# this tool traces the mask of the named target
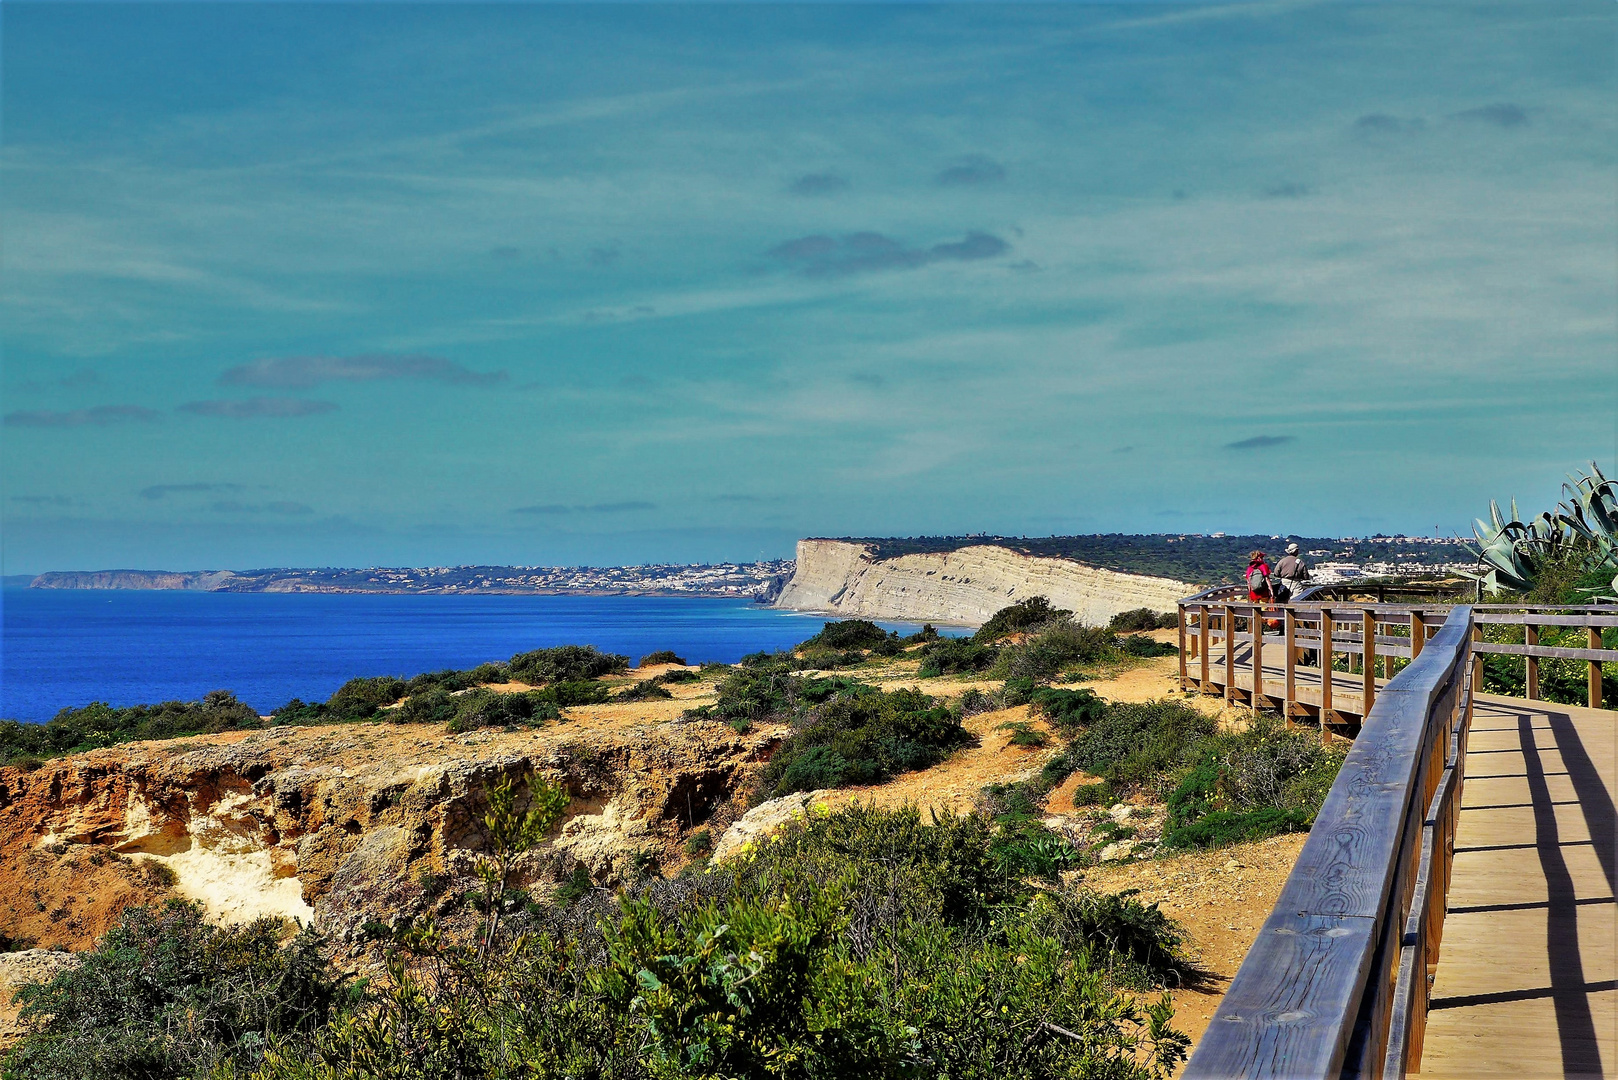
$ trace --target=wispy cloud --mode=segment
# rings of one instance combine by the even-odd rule
[[[104,426],[128,422],[151,422],[160,419],[161,414],[154,410],[134,405],[105,405],[80,410],[62,411],[18,411],[6,414],[3,421],[6,426],[27,427],[65,427]]]
[[[83,368],[66,375],[50,379],[25,381],[17,384],[16,389],[20,391],[33,392],[50,389],[76,389],[96,385],[102,381],[99,373],[89,368]]]
[[[1424,130],[1426,125],[1422,118],[1403,118],[1384,113],[1361,115],[1353,125],[1356,131],[1363,134],[1410,134]]]
[[[506,381],[509,375],[505,371],[477,372],[444,358],[424,355],[359,355],[346,357],[305,356],[267,358],[230,368],[219,379],[220,384],[285,389],[307,389],[327,381],[373,381],[395,379],[426,379],[461,385],[489,386]]]
[[[1224,449],[1242,451],[1272,448],[1288,444],[1296,441],[1295,436],[1258,435],[1241,440],[1225,444]]]
[[[532,515],[558,515],[578,513],[589,514],[607,514],[657,509],[655,504],[643,501],[625,501],[621,502],[585,505],[545,504],[515,508],[510,513]]]
[[[304,504],[292,501],[275,501],[263,504],[246,504],[233,500],[221,500],[211,504],[209,509],[216,512],[255,514],[264,513],[289,516],[300,516],[314,513],[313,508]]]
[[[723,494],[710,497],[709,501],[713,503],[755,505],[784,501],[785,496],[773,495],[769,496],[739,493]]]
[[[1264,195],[1269,198],[1301,198],[1310,195],[1312,189],[1307,185],[1295,182],[1286,182],[1269,187],[1264,190]]]
[[[1464,122],[1481,123],[1506,128],[1525,126],[1530,122],[1527,110],[1517,104],[1502,102],[1466,110],[1451,114],[1451,119]]]
[[[338,409],[338,404],[323,401],[291,398],[258,397],[240,400],[216,400],[191,402],[178,406],[179,411],[197,415],[235,419],[280,418],[307,416],[327,413]]]
[[[860,232],[839,237],[810,235],[781,243],[767,252],[770,257],[808,276],[838,276],[875,271],[917,268],[943,261],[974,261],[996,257],[1011,250],[1007,242],[992,234],[973,231],[959,241],[939,243],[925,248],[909,247],[898,241],[876,232]]]
[[[9,497],[10,501],[26,505],[39,506],[51,506],[64,507],[73,505],[73,499],[67,496],[55,495],[14,495]]]
[[[962,157],[935,175],[935,182],[942,186],[980,186],[994,184],[1004,180],[1006,174],[1003,165],[979,153]]]
[[[193,482],[178,484],[164,484],[148,486],[139,492],[140,497],[147,500],[162,500],[173,494],[208,493],[230,492],[243,490],[243,485],[234,483]]]
[[[828,195],[846,189],[850,182],[842,176],[832,172],[809,173],[798,178],[790,185],[789,190],[794,194],[804,196]]]

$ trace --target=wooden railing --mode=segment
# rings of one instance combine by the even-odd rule
[[[1471,707],[1472,612],[1456,606],[1432,638],[1415,647],[1416,657],[1375,699],[1268,920],[1232,982],[1184,1074],[1187,1080],[1219,1078],[1335,1078],[1343,1076],[1399,1076],[1419,1062],[1429,976],[1438,954]]]
[[[1179,603],[1180,677],[1182,689],[1222,694],[1229,703],[1278,708],[1287,718],[1308,717],[1329,724],[1351,724],[1373,706],[1380,679],[1390,680],[1397,671],[1396,659],[1416,659],[1430,635],[1448,619],[1452,607],[1440,605],[1387,605],[1313,602],[1306,591],[1304,602],[1285,605],[1256,604],[1245,600],[1245,590],[1230,585],[1193,596]],[[1471,605],[1475,653],[1524,657],[1526,697],[1541,699],[1540,660],[1550,658],[1581,660],[1587,664],[1586,697],[1590,708],[1603,707],[1602,663],[1618,662],[1618,649],[1603,648],[1601,629],[1618,627],[1618,609],[1611,605],[1551,607],[1539,606]],[[1578,649],[1540,645],[1539,630],[1548,626],[1584,628],[1587,646]],[[1348,673],[1360,675],[1354,690],[1346,698],[1335,680],[1325,678],[1320,657],[1346,656]],[[1523,645],[1482,641],[1482,625],[1523,626]],[[1276,682],[1260,675],[1265,656],[1284,658],[1284,679]],[[1304,666],[1298,653],[1315,653],[1318,662]],[[1300,672],[1307,672],[1307,692],[1300,696]]]

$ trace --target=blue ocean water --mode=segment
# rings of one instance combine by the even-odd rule
[[[228,689],[265,714],[293,698],[322,701],[351,676],[404,676],[510,658],[515,652],[561,644],[589,644],[636,659],[654,650],[671,649],[692,662],[733,662],[749,652],[780,649],[814,635],[822,622],[815,617],[764,608],[742,600],[670,597],[297,594],[63,590],[4,589],[0,634],[0,717],[41,722],[62,708],[100,700],[116,706],[197,698],[213,689]],[[884,623],[885,627],[911,634],[914,624]]]

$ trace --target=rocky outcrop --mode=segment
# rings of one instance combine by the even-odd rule
[[[1081,621],[1099,626],[1119,612],[1144,607],[1159,611],[1174,611],[1177,600],[1198,590],[1193,585],[1169,579],[1099,569],[1065,559],[1028,556],[994,545],[971,546],[948,552],[906,555],[877,561],[863,544],[832,540],[799,540],[795,573],[774,603],[774,607],[825,612],[851,617],[980,625],[1002,607],[1036,595],[1046,596],[1056,607],[1072,610]]]
[[[742,812],[733,797],[750,781],[785,733],[765,724],[742,736],[719,722],[637,719],[632,705],[600,708],[625,714],[619,723],[571,721],[533,730],[464,733],[381,724],[281,729],[115,747],[52,761],[32,771],[0,767],[0,932],[17,941],[70,948],[86,948],[129,903],[149,903],[174,894],[201,902],[211,917],[228,923],[265,915],[297,918],[342,936],[366,921],[421,910],[437,895],[431,883],[469,878],[486,839],[487,791],[501,776],[513,779],[521,811],[534,776],[564,785],[571,799],[563,824],[522,862],[527,882],[556,880],[580,866],[603,885],[636,873],[649,862],[679,862],[682,836],[696,825],[721,829]]]

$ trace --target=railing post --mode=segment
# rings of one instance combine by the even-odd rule
[[[1484,664],[1483,654],[1472,650],[1472,680],[1471,691],[1473,702],[1478,694],[1482,692]],[[1474,621],[1471,627],[1471,636],[1474,643],[1482,641],[1482,626]]]
[[[1199,654],[1200,676],[1199,692],[1206,695],[1209,691],[1210,673],[1210,654],[1212,640],[1210,630],[1211,613],[1207,606],[1201,606],[1199,610],[1199,627],[1201,639],[1201,645]]]
[[[1368,608],[1362,612],[1362,721],[1370,713],[1376,695],[1375,674],[1376,644],[1375,642],[1376,616],[1372,609]]]
[[[1252,609],[1254,613],[1250,621],[1250,629],[1252,640],[1252,653],[1253,681],[1249,704],[1255,713],[1260,709],[1264,695],[1263,684],[1263,636],[1264,630],[1263,607],[1261,602]]]
[[[1526,665],[1526,695],[1528,700],[1538,700],[1540,696],[1540,674],[1538,657],[1531,654],[1525,657]],[[1537,646],[1539,642],[1538,628],[1532,623],[1524,621],[1524,645],[1531,648]]]
[[[1184,604],[1177,605],[1178,617],[1177,623],[1178,663],[1180,689],[1182,693],[1187,692],[1189,679],[1186,654],[1187,644],[1187,632],[1186,627],[1188,615]]]
[[[1227,706],[1233,704],[1235,687],[1234,668],[1234,657],[1235,621],[1234,608],[1228,604],[1223,607],[1222,625],[1225,660],[1225,675],[1224,696]]]
[[[1602,668],[1600,660],[1589,660],[1588,665],[1588,699],[1590,708],[1597,709],[1602,708]],[[1602,648],[1602,639],[1599,627],[1587,627],[1587,643],[1589,648],[1593,650]]]
[[[1285,667],[1285,680],[1283,712],[1288,727],[1292,726],[1296,697],[1296,664],[1297,658],[1296,635],[1296,613],[1292,605],[1287,605],[1284,614]]]
[[[1320,611],[1321,625],[1321,641],[1318,659],[1321,667],[1321,701],[1320,722],[1323,742],[1330,742],[1332,737],[1329,728],[1333,712],[1333,679],[1334,667],[1332,643],[1333,635],[1333,617],[1329,608],[1322,607]]]
[[[1426,643],[1426,630],[1425,613],[1414,609],[1410,612],[1411,624],[1411,656],[1412,662],[1419,656]]]

